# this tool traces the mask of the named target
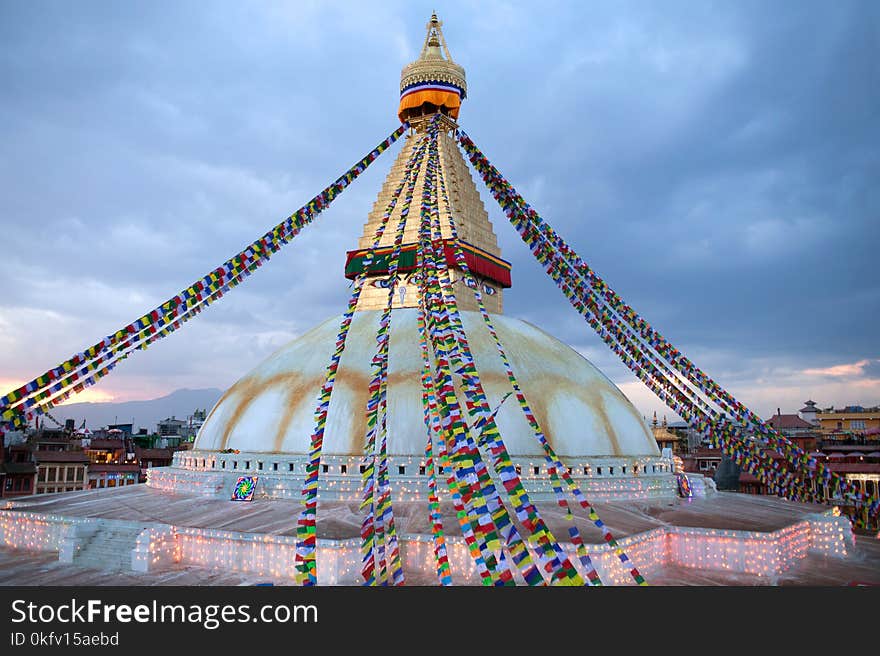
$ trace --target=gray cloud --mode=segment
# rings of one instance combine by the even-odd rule
[[[880,109],[880,8],[871,2],[800,2],[797,8],[763,3],[631,3],[597,6],[493,2],[445,6],[441,16],[452,53],[468,72],[469,92],[460,123],[521,192],[630,303],[716,379],[764,414],[813,389],[836,397],[815,399],[821,403],[880,402],[872,367],[846,385],[823,387],[800,371],[877,359],[876,328],[880,314],[876,253],[880,237],[880,155],[877,150]],[[0,303],[0,379],[28,379],[151,308],[235,252],[321,189],[393,128],[400,67],[416,56],[431,5],[401,2],[363,9],[347,3],[146,3],[138,5],[88,2],[0,4],[0,232],[4,249],[0,272],[6,287]],[[341,274],[344,250],[352,248],[394,154],[372,167],[326,214],[244,285],[169,339],[138,355],[98,387],[125,398],[183,387],[227,386],[282,343],[342,309],[349,289]],[[634,380],[570,309],[484,192],[505,256],[514,263],[514,287],[506,296],[507,312],[540,324],[587,355],[619,384]],[[640,396],[636,401],[646,414],[656,407]]]

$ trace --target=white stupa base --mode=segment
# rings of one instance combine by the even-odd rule
[[[182,451],[175,454],[172,466],[148,470],[148,486],[165,492],[194,494],[229,499],[236,481],[241,476],[257,477],[256,498],[301,500],[308,457],[299,455],[256,452],[223,453],[212,451]],[[562,458],[579,488],[592,501],[634,500],[676,496],[677,484],[671,459],[650,455],[621,457]],[[362,457],[329,456],[322,459],[322,470],[319,476],[319,498],[323,500],[360,501]],[[389,457],[389,472],[393,498],[397,501],[426,500],[428,481],[424,459],[409,457]],[[545,459],[536,456],[511,458],[528,493],[535,501],[555,499]],[[694,495],[701,496],[713,492],[695,480]],[[444,486],[445,476],[438,476],[438,488]]]

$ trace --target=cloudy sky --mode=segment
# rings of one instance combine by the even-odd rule
[[[417,56],[431,9],[438,9],[453,57],[467,70],[469,92],[459,122],[524,196],[628,302],[707,372],[760,414],[797,410],[808,397],[824,405],[880,404],[880,274],[880,127],[880,3],[874,2],[729,2],[387,2],[374,4],[317,2],[0,2],[0,370],[0,392],[31,378],[152,308],[218,264],[305,202],[394,129],[400,68]],[[227,387],[275,349],[343,308],[349,292],[341,271],[397,149],[384,156],[312,226],[243,286],[169,338],[132,358],[78,400],[150,399],[178,388]],[[646,415],[663,406],[615,359],[545,277],[487,193],[483,194],[506,257],[513,262],[514,288],[505,295],[507,313],[532,321],[575,347],[605,371]]]

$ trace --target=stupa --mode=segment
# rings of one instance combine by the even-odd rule
[[[226,391],[203,423],[192,450],[177,452],[172,466],[149,469],[147,485],[24,498],[8,502],[0,513],[0,573],[5,582],[92,584],[105,581],[108,568],[125,584],[230,584],[266,581],[294,584],[303,542],[296,526],[304,490],[313,474],[319,508],[315,539],[318,584],[363,584],[363,510],[359,505],[365,461],[366,417],[379,331],[390,298],[387,374],[387,471],[406,583],[502,583],[502,567],[489,579],[479,569],[451,490],[430,487],[423,394],[424,330],[419,214],[393,202],[405,185],[409,199],[424,197],[429,178],[446,181],[436,207],[437,247],[489,405],[512,464],[490,473],[495,488],[507,488],[514,471],[558,542],[552,546],[575,580],[613,584],[651,583],[676,584],[843,583],[877,574],[880,550],[855,543],[849,521],[829,506],[716,491],[710,479],[675,472],[673,460],[662,456],[648,426],[622,392],[588,360],[538,327],[503,314],[503,296],[514,282],[474,182],[453,137],[467,87],[464,69],[452,60],[437,16],[432,14],[419,58],[402,70],[398,116],[408,127],[406,137],[356,244],[339,261],[340,273],[362,285],[349,314],[329,319],[274,353]],[[327,410],[318,469],[314,469],[316,406],[328,383],[328,363],[340,347],[339,328],[351,318]],[[511,380],[498,348],[500,342],[557,461],[551,470],[532,429],[511,395]],[[561,509],[557,463],[592,504]],[[549,559],[523,528],[532,519],[517,511],[513,523],[527,539],[529,553],[543,567]],[[420,159],[417,152],[429,131],[436,140],[436,157]],[[436,529],[442,521],[448,569],[441,573]],[[550,583],[553,576],[537,574],[531,581],[519,570],[515,582]],[[230,500],[245,479],[250,502]],[[466,371],[457,371],[451,380],[463,389]],[[522,556],[506,537],[511,562]],[[381,223],[399,228],[378,234]],[[488,316],[500,341],[486,329]]]
[[[395,189],[402,186],[408,165],[431,120],[439,113],[439,160],[448,193],[440,204],[440,223],[447,254],[455,247],[450,219],[454,216],[457,239],[525,393],[551,445],[587,493],[600,500],[674,494],[675,482],[671,460],[661,458],[654,439],[638,411],[612,382],[580,354],[537,327],[502,314],[504,290],[511,287],[511,266],[502,256],[493,228],[462,154],[451,135],[466,91],[465,70],[451,59],[436,14],[430,20],[420,58],[402,69],[399,118],[412,126],[371,211],[356,249],[347,252],[345,275],[352,280],[371,251],[371,242]],[[341,317],[333,317],[283,347],[232,386],[211,411],[196,438],[193,452],[178,454],[173,467],[151,473],[150,484],[170,489],[193,486],[223,494],[242,471],[260,475],[260,492],[273,497],[299,498],[306,471],[316,403],[335,344]],[[396,234],[389,228],[381,238],[357,304],[331,398],[324,439],[319,482],[322,498],[352,498],[360,487],[366,425],[364,416],[377,328],[388,294],[387,260]],[[391,319],[388,383],[388,456],[395,499],[417,499],[425,496],[425,428],[422,416],[421,355],[417,327],[419,292],[412,280],[420,213],[413,211],[406,217]],[[501,404],[495,418],[505,443],[530,493],[544,495],[552,493],[541,447],[514,399],[504,397],[511,389],[495,344],[481,320],[469,282],[450,254],[455,296],[489,400]],[[426,158],[416,180],[412,197],[421,197],[425,183]],[[405,208],[399,202],[386,220],[396,226]]]

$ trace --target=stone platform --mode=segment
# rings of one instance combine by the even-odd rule
[[[292,500],[267,499],[239,503],[197,494],[172,494],[140,485],[127,487],[31,497],[7,503],[0,516],[0,582],[9,585],[29,582],[34,566],[41,571],[44,583],[83,585],[99,583],[134,584],[249,584],[262,581],[293,585],[296,519],[301,505]],[[764,585],[781,584],[844,585],[856,582],[880,584],[880,552],[875,538],[853,535],[848,521],[826,507],[790,502],[774,498],[722,492],[695,499],[672,498],[598,502],[594,507],[649,583],[664,585]],[[318,543],[319,583],[331,585],[359,584],[360,515],[354,502],[324,501],[319,504]],[[408,584],[434,585],[431,538],[424,502],[395,503],[395,515]],[[601,533],[581,514],[575,519],[604,583],[625,585],[633,583],[615,555],[602,541]],[[454,581],[459,584],[476,584],[476,573],[449,508],[443,509]],[[538,502],[548,527],[562,541],[569,525],[555,503]]]

